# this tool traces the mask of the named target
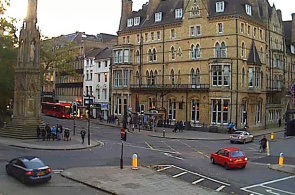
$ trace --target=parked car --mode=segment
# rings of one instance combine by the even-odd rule
[[[236,142],[240,143],[244,143],[244,144],[248,142],[253,142],[254,140],[254,136],[248,132],[246,131],[236,131],[232,133],[229,138],[230,138],[230,142],[232,143],[236,143]]]
[[[51,177],[51,169],[42,162],[39,158],[30,156],[26,156],[28,157],[21,157],[13,159],[6,165],[6,170],[7,174],[12,176],[20,180],[22,183],[27,184],[31,184],[50,181]]]
[[[245,168],[248,161],[248,157],[245,156],[242,151],[238,148],[231,147],[229,148],[223,148],[219,149],[216,153],[212,153],[211,156],[211,163],[214,164],[219,164],[225,167],[225,169],[234,168],[236,167]]]

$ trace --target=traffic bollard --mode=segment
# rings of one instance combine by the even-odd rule
[[[137,154],[133,154],[132,159],[132,168],[133,170],[137,170],[138,169],[138,165],[136,164],[138,163],[137,158]]]
[[[274,133],[272,132],[270,136],[271,141],[273,141],[274,137]]]
[[[280,153],[279,158],[279,166],[283,166],[284,162],[284,154],[282,153]]]
[[[163,137],[165,137],[165,128],[163,131]]]

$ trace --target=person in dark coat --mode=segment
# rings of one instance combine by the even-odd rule
[[[281,125],[281,118],[279,118],[278,122],[279,128]]]
[[[39,125],[37,125],[37,130],[36,128],[37,134],[37,139],[39,140],[40,139],[40,135],[41,131]]]
[[[42,130],[42,140],[45,141],[46,135],[46,130],[45,126]]]
[[[176,134],[179,124],[178,126],[178,122],[176,122],[174,128],[173,132],[175,132]]]
[[[48,141],[50,141],[51,133],[51,129],[48,123],[45,128],[46,128],[47,140]]]
[[[260,152],[261,152],[265,153],[267,146],[267,140],[265,134],[262,139],[260,141]]]
[[[85,134],[86,136],[86,130],[85,132],[84,128],[82,128],[81,132],[80,132],[82,140],[82,144],[84,144]]]

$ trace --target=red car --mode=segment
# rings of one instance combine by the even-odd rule
[[[211,163],[214,164],[219,164],[225,167],[225,169],[233,168],[236,167],[245,168],[247,163],[248,159],[239,148],[229,147],[231,148],[223,148],[219,149],[216,153],[212,153],[211,156]]]

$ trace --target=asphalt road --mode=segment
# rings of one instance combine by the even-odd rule
[[[291,164],[295,164],[294,142],[295,138],[284,139],[282,134],[275,134],[275,141],[270,142],[270,157],[258,152],[259,144],[256,138],[253,143],[231,145],[228,141],[203,141],[173,140],[149,137],[139,134],[128,133],[126,143],[124,143],[124,165],[131,165],[132,156],[135,152],[138,156],[138,161],[139,165],[160,165],[164,168],[158,174],[167,174],[174,178],[183,180],[194,185],[199,185],[219,191],[234,194],[288,194],[295,195],[295,190],[292,184],[295,184],[295,178],[285,173],[278,172],[268,169],[268,163],[277,163],[279,153],[284,151],[285,157],[285,162]],[[121,142],[118,128],[96,125],[92,121],[91,128],[91,138],[101,140],[105,145],[99,147],[85,150],[73,151],[45,151],[13,148],[0,145],[0,172],[1,178],[0,191],[3,195],[18,194],[44,194],[55,192],[57,194],[104,194],[88,187],[63,178],[57,173],[53,173],[53,179],[49,183],[35,186],[25,186],[14,179],[5,175],[4,162],[17,156],[28,155],[35,155],[41,158],[54,170],[61,170],[76,167],[101,166],[119,166],[120,162]],[[245,169],[239,169],[225,170],[222,166],[210,164],[210,153],[217,151],[220,147],[236,146],[242,149],[250,159],[250,161]],[[73,120],[65,120],[48,117],[44,117],[44,120],[52,125],[61,124],[65,127],[73,128]],[[77,129],[75,133],[79,133],[82,127],[87,127],[87,121],[76,120]]]

